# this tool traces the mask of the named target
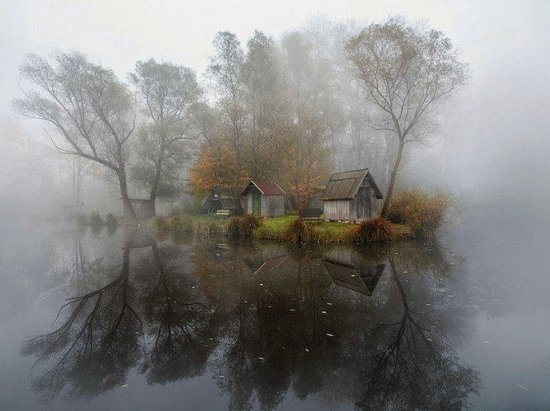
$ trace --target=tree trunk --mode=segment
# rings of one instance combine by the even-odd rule
[[[393,193],[396,179],[402,157],[404,142],[400,137],[399,142],[399,146],[397,156],[391,173],[390,180],[387,191],[383,206],[381,213],[381,217],[386,218]]]
[[[136,219],[132,204],[128,194],[128,189],[126,175],[124,167],[121,167],[118,173],[119,180],[122,199],[123,203],[124,217],[129,220],[134,220]]]
[[[152,216],[156,216],[156,200],[157,194],[162,172],[162,163],[163,162],[159,161],[156,166],[156,172],[153,183],[151,188],[150,197]]]

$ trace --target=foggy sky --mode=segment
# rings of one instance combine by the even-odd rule
[[[0,124],[14,120],[40,139],[40,130],[14,114],[10,107],[12,98],[18,97],[18,67],[29,52],[46,55],[57,49],[83,51],[94,61],[112,68],[124,80],[137,60],[151,57],[190,66],[201,78],[213,49],[211,42],[216,32],[226,30],[235,32],[244,45],[256,28],[278,38],[285,32],[300,28],[319,15],[338,20],[354,19],[359,21],[378,22],[391,15],[402,15],[413,21],[420,21],[444,32],[461,52],[462,60],[470,64],[469,84],[457,94],[444,116],[439,137],[443,142],[432,149],[419,150],[408,161],[409,174],[420,181],[429,176],[433,185],[444,185],[452,191],[474,196],[489,192],[521,201],[533,195],[546,198],[546,191],[539,188],[550,183],[548,160],[550,153],[550,135],[547,125],[550,113],[550,2],[545,1],[277,1],[88,1],[0,1]]]

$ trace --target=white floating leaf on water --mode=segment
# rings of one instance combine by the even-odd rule
[[[309,349],[307,348],[304,349],[306,350],[304,351],[309,352]]]
[[[432,342],[433,340],[431,338],[427,338],[428,341]]]
[[[324,314],[327,314],[327,311],[323,311],[320,313]]]
[[[264,357],[258,357],[259,360],[264,360]]]
[[[330,306],[334,305],[333,304],[329,302],[325,303]]]
[[[430,303],[426,303],[427,306],[431,306],[431,304]]]
[[[357,275],[353,274],[352,273],[351,277],[355,277]]]
[[[261,286],[263,286],[263,283],[258,284]]]
[[[292,308],[288,311],[294,312],[297,310]]]
[[[329,337],[334,337],[334,335],[330,333],[325,334]]]
[[[526,387],[520,384],[516,384],[517,387],[525,391],[529,391],[530,390]]]
[[[120,387],[122,388],[129,386],[127,385],[129,384],[125,384]]]

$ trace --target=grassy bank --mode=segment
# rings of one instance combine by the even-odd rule
[[[153,220],[153,224],[157,229],[177,235],[191,233],[201,236],[220,235],[229,235],[233,238],[232,230],[234,230],[235,220],[216,217],[178,215],[180,216],[158,217]],[[357,242],[358,230],[362,229],[360,225],[320,221],[318,222],[306,222],[304,237],[303,241],[322,244],[335,243],[352,243]],[[294,215],[284,215],[286,216],[259,219],[259,224],[251,229],[253,239],[287,242],[297,242],[293,237],[298,217]],[[387,240],[413,239],[413,231],[406,224],[391,224],[390,234]],[[250,225],[250,221],[245,223]]]

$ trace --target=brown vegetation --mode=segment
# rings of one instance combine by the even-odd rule
[[[445,217],[448,210],[452,205],[452,199],[447,193],[441,192],[437,192],[431,193],[421,189],[410,189],[396,193],[389,207],[388,217],[391,222],[398,224],[406,224],[410,226],[417,238],[430,238],[434,237],[438,230],[446,222]]]
[[[390,221],[381,217],[375,217],[375,218],[367,220],[361,223],[354,234],[354,242],[361,244],[369,244],[374,242],[378,242],[391,240],[394,236],[394,233]]]

